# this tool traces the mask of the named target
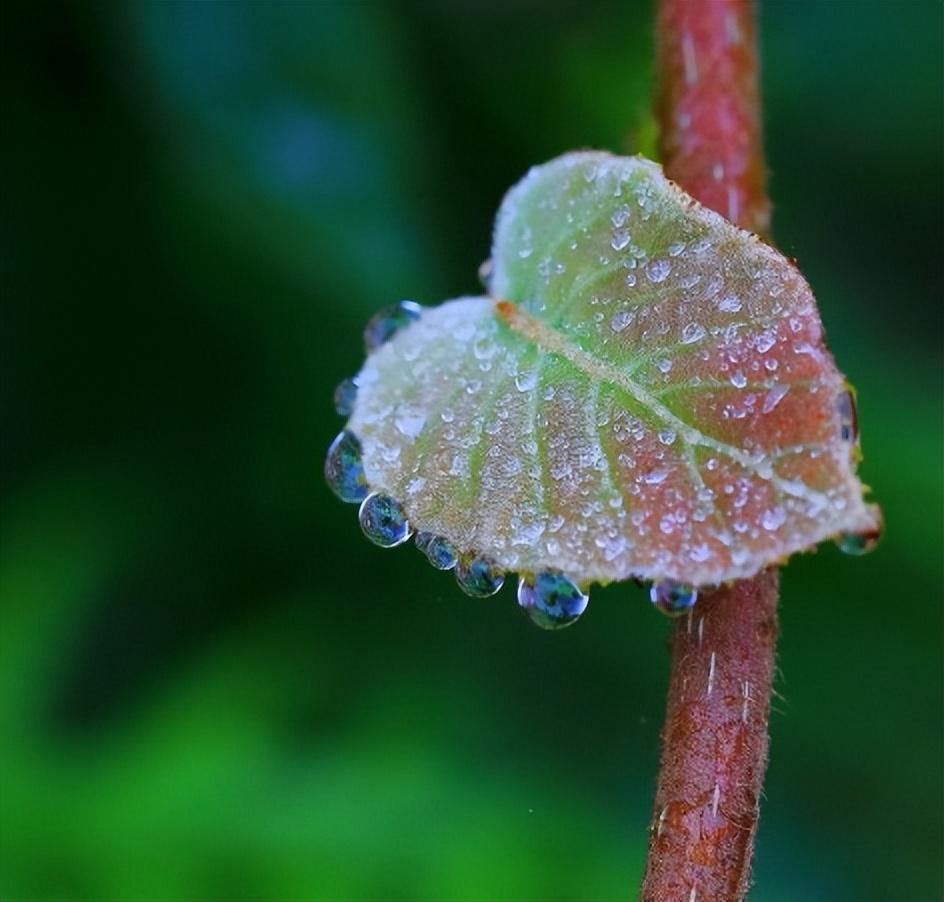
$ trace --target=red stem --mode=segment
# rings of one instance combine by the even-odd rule
[[[698,601],[690,616],[680,621],[673,638],[672,663],[660,774],[654,809],[647,870],[642,893],[645,902],[732,902],[743,899],[749,887],[752,855],[768,749],[768,722],[771,684],[774,677],[779,571],[774,567],[754,579],[742,581]]]
[[[779,573],[775,568],[699,599],[691,615],[678,623],[672,642],[672,664],[662,756],[642,898],[647,902],[737,902],[747,895],[768,747],[768,720],[775,661]],[[754,7],[748,0],[661,0],[657,30],[661,141],[666,173],[701,202],[746,228],[765,235],[770,224],[761,138]]]
[[[766,176],[760,122],[758,67],[754,5],[750,0],[661,0],[657,25],[657,71],[659,75],[658,114],[661,132],[661,149],[667,174],[699,201],[747,229],[765,235],[769,229],[770,207],[766,192]]]

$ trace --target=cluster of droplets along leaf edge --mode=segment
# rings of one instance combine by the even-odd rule
[[[505,574],[494,562],[472,550],[459,550],[446,538],[426,532],[414,532],[402,504],[390,495],[370,490],[362,466],[360,441],[352,431],[344,430],[331,443],[326,457],[325,474],[329,486],[342,501],[359,504],[359,521],[365,536],[378,546],[389,548],[403,544],[411,538],[433,567],[444,571],[453,570],[458,585],[467,595],[483,598],[495,595],[504,586]],[[588,607],[589,591],[558,571],[520,575],[517,593],[518,604],[537,625],[545,629],[557,629],[573,624]],[[414,301],[403,301],[382,310],[369,320],[364,332],[365,346],[369,354],[422,315],[423,308]],[[716,587],[697,587],[667,579],[652,583],[649,597],[654,607],[667,616],[677,617],[692,609],[700,593],[705,594]],[[858,436],[856,406],[853,392],[850,388],[838,398],[842,438],[854,443]],[[866,534],[844,534],[836,541],[841,551],[852,555],[861,555],[873,550],[880,534],[871,532]],[[338,385],[334,394],[334,406],[339,415],[347,417],[353,410],[358,388],[356,378],[347,378]]]

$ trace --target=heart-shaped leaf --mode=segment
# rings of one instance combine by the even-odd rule
[[[648,161],[587,152],[571,154],[534,169],[508,194],[499,212],[494,240],[489,297],[462,298],[402,319],[407,324],[368,356],[348,428],[360,441],[365,485],[399,501],[414,529],[445,538],[459,552],[476,552],[503,568],[528,573],[562,571],[578,584],[642,577],[706,585],[746,576],[832,535],[877,530],[878,511],[865,503],[854,471],[857,452],[847,387],[826,348],[812,291],[794,265],[777,251],[691,199]]]

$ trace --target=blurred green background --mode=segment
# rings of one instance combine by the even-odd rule
[[[633,585],[598,591],[583,622],[559,635],[539,632],[517,610],[510,587],[490,602],[468,599],[409,548],[385,553],[362,540],[353,511],[322,484],[322,453],[340,425],[331,407],[332,386],[361,365],[361,325],[374,310],[406,295],[428,303],[475,291],[500,196],[532,164],[579,145],[634,151],[651,91],[651,9],[647,3],[462,1],[396,4],[379,2],[24,4],[3,11],[2,488],[0,667],[0,896],[4,899],[470,899],[613,900],[633,897],[642,870],[667,676],[667,624]],[[859,388],[866,478],[886,511],[889,532],[878,553],[859,561],[826,547],[792,563],[783,575],[781,672],[753,901],[913,902],[940,898],[942,830],[942,158],[941,3],[767,3],[762,8],[765,110],[777,239],[814,284],[835,355]]]

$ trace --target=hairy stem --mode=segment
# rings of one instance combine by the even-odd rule
[[[750,886],[753,849],[768,753],[768,721],[775,660],[779,574],[775,568],[701,598],[690,616],[678,622],[672,642],[672,665],[661,762],[642,897],[645,902],[732,902],[744,899]],[[697,199],[743,227],[764,235],[768,232],[770,211],[761,139],[754,9],[750,0],[661,0],[657,28],[660,133],[666,173]]]
[[[733,902],[744,898],[749,887],[752,855],[768,749],[768,720],[777,631],[778,570],[774,567],[751,580],[742,581],[698,601],[690,616],[680,620],[673,637],[672,664],[660,774],[654,809],[647,870],[642,895],[645,902]]]
[[[662,156],[667,174],[698,200],[744,228],[765,236],[769,229],[770,213],[761,133],[755,15],[752,0],[660,0],[657,24],[657,71],[660,85],[657,101]]]

